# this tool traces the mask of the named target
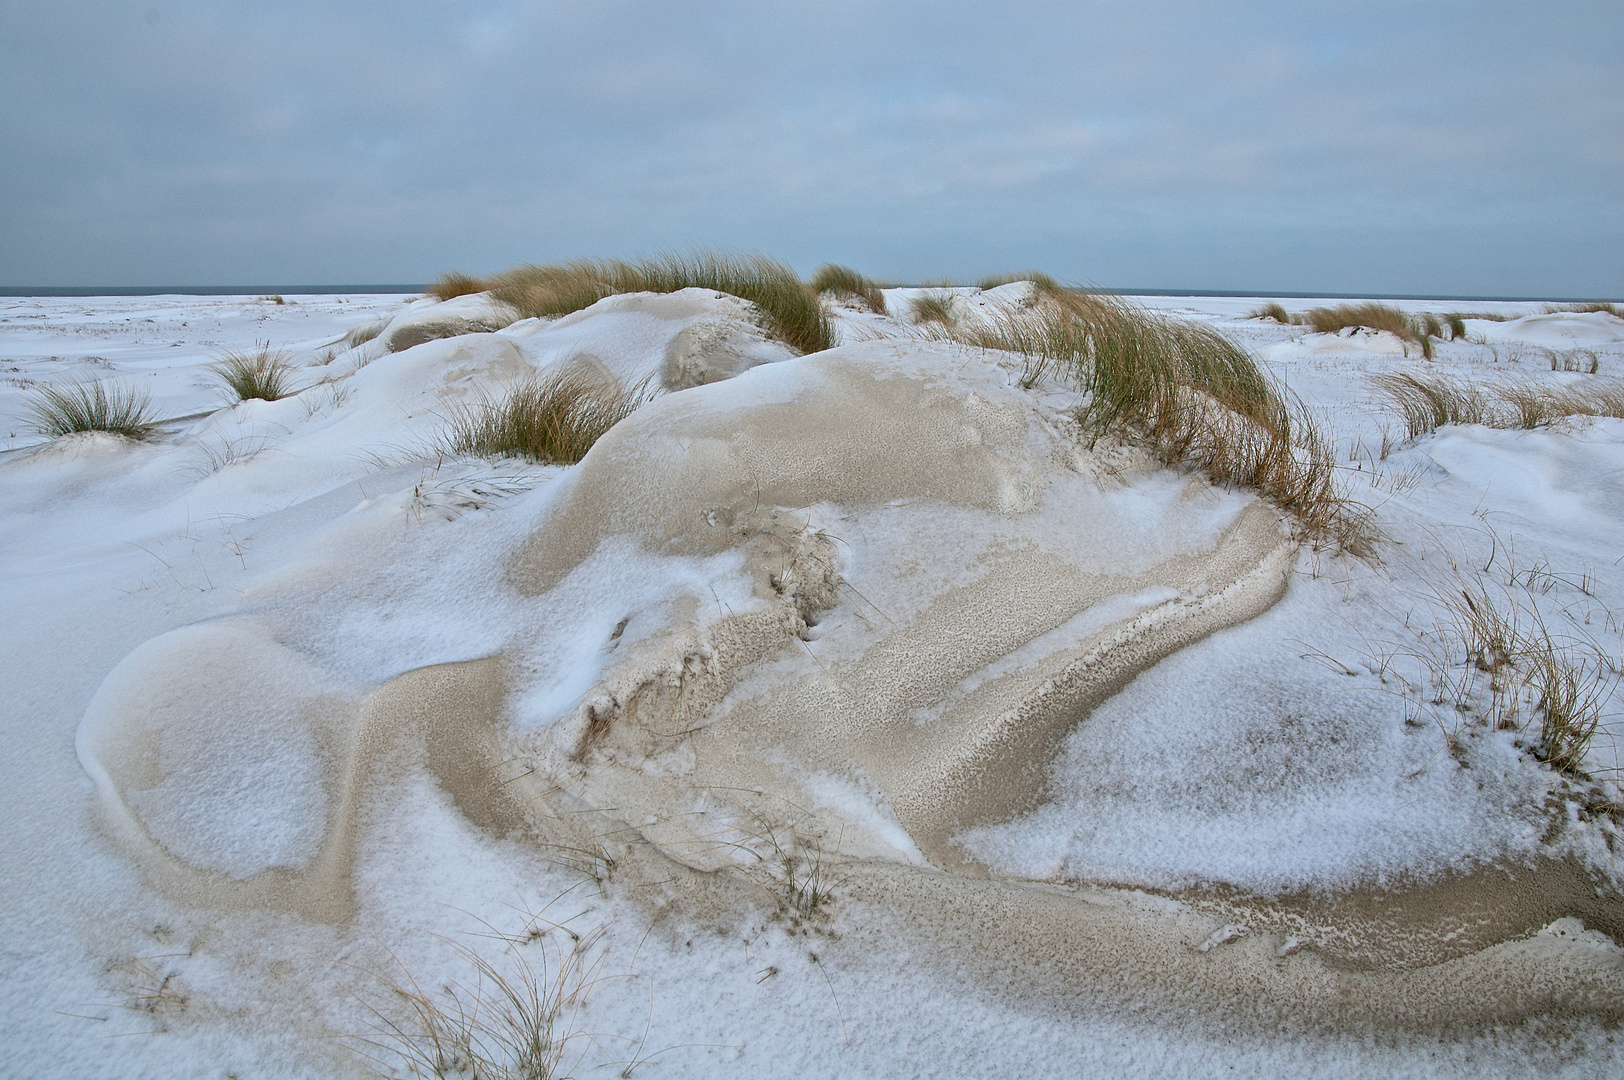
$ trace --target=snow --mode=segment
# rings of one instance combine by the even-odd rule
[[[1031,303],[1030,285],[887,291],[890,318],[839,308],[839,349],[802,358],[762,334],[743,302],[704,290],[613,298],[561,320],[519,319],[482,295],[441,302],[392,296],[25,298],[0,301],[0,594],[5,595],[0,930],[9,1067],[29,1076],[361,1076],[391,979],[471,986],[467,948],[509,973],[580,954],[601,966],[564,1060],[580,1075],[640,1061],[669,1075],[931,1075],[952,1067],[1046,1075],[1597,1075],[1618,1068],[1624,956],[1604,927],[1520,894],[1483,901],[1535,915],[1470,948],[1401,920],[1344,929],[1353,949],[1411,958],[1402,973],[1337,968],[1337,943],[1213,900],[1323,904],[1557,861],[1616,891],[1624,877],[1609,819],[1583,808],[1619,796],[1621,700],[1611,698],[1581,786],[1535,760],[1527,727],[1495,730],[1429,697],[1442,600],[1462,573],[1610,660],[1609,690],[1624,664],[1624,420],[1576,421],[1530,432],[1454,426],[1406,444],[1363,375],[1398,370],[1573,385],[1624,374],[1624,322],[1508,304],[1427,362],[1386,333],[1323,334],[1246,319],[1247,298],[1141,298],[1241,340],[1325,421],[1350,495],[1374,507],[1380,562],[1298,547],[1266,505],[1118,446],[1078,442],[1065,388],[1019,389],[1014,361],[920,339],[907,312],[913,295],[948,291],[965,320]],[[458,458],[442,449],[447,418],[524,380],[559,371],[662,392],[572,468]],[[122,379],[150,392],[162,427],[147,443],[89,434],[48,442],[26,428],[32,389],[81,377]],[[207,370],[221,350],[267,342],[297,365],[294,397],[226,405]],[[1564,1003],[1562,1038],[1493,1011],[1522,994]],[[787,873],[834,891],[826,911],[786,903]],[[1551,371],[1541,350],[1591,350],[1599,375]],[[1050,741],[1012,742],[1007,717],[1055,730]]]

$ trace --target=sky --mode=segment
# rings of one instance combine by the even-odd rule
[[[636,256],[703,246],[774,254],[807,274],[827,260],[902,282],[1036,268],[1073,281],[1116,287],[1288,292],[1624,298],[1624,9],[1614,0],[1593,3],[1137,2],[1110,3],[656,2],[491,3],[0,0],[0,286],[409,283],[583,256]]]

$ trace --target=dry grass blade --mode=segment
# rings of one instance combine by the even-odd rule
[[[570,1044],[582,1036],[577,1022],[606,955],[597,946],[601,930],[585,935],[569,934],[569,945],[561,945],[553,935],[540,935],[541,961],[533,964],[518,943],[511,947],[506,971],[463,945],[454,946],[473,971],[472,985],[452,984],[435,994],[425,990],[408,975],[402,981],[385,977],[386,1001],[367,1005],[374,1017],[373,1033],[353,1040],[377,1053],[361,1051],[386,1076],[434,1077],[438,1080],[551,1080],[559,1076]]]
[[[1270,302],[1260,306],[1249,313],[1246,318],[1253,319],[1268,319],[1284,325],[1291,325],[1294,320],[1282,305],[1277,302]]]
[[[210,369],[218,382],[239,402],[255,398],[274,402],[289,395],[292,366],[286,354],[271,349],[268,342],[254,351],[225,351]]]
[[[954,306],[955,297],[947,293],[929,293],[912,299],[910,306],[911,313],[916,324],[935,323],[951,327],[956,321]]]
[[[812,290],[820,294],[828,293],[840,297],[852,297],[860,300],[875,314],[886,314],[886,302],[879,285],[851,268],[835,264],[825,264],[816,271],[811,281]]]
[[[648,400],[643,387],[627,392],[609,391],[566,373],[522,382],[497,401],[485,400],[453,416],[445,442],[447,452],[488,457],[516,457],[549,464],[573,464],[581,460],[602,435]]]
[[[124,385],[74,381],[59,387],[44,387],[35,391],[36,398],[30,405],[32,426],[38,433],[54,438],[74,433],[100,431],[135,439],[144,439],[152,433],[154,426],[149,395]]]
[[[1370,302],[1358,304],[1311,308],[1306,314],[1305,321],[1316,333],[1334,333],[1344,328],[1358,326],[1392,333],[1406,343],[1418,345],[1427,359],[1433,358],[1433,345],[1423,320],[1413,319],[1401,310],[1384,304]]]
[[[482,279],[454,271],[443,275],[425,291],[443,301],[464,295],[476,294],[487,290],[488,284]]]
[[[691,287],[708,288],[749,301],[758,309],[764,329],[805,354],[833,347],[835,333],[818,295],[786,265],[759,254],[737,256],[701,250],[689,255],[669,255],[643,261],[585,260],[549,266],[522,266],[497,275],[489,281],[491,296],[514,307],[527,317],[559,316],[587,307],[610,294],[634,292],[668,293]]]

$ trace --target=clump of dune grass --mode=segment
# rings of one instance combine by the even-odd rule
[[[964,344],[1018,353],[1025,361],[1021,384],[1029,387],[1053,377],[1085,391],[1086,399],[1075,415],[1095,435],[1116,431],[1148,439],[1166,462],[1198,467],[1216,482],[1248,486],[1298,517],[1308,535],[1326,539],[1355,554],[1369,554],[1372,540],[1367,511],[1339,495],[1335,482],[1334,453],[1306,409],[1282,394],[1245,351],[1209,327],[1164,316],[1112,295],[1072,291],[1047,296],[1034,309],[999,313],[983,323],[945,333]]]
[[[1385,394],[1404,422],[1410,438],[1416,438],[1451,423],[1478,424],[1501,429],[1534,429],[1573,417],[1624,417],[1624,383],[1604,379],[1581,386],[1548,385],[1526,380],[1495,384],[1486,388],[1472,387],[1442,376],[1417,376],[1406,372],[1371,376],[1372,383]]]
[[[572,1044],[590,1037],[580,1029],[581,1012],[600,977],[607,953],[601,946],[602,929],[582,935],[536,918],[525,933],[517,935],[490,934],[508,942],[505,957],[499,964],[458,943],[453,945],[472,976],[467,983],[451,983],[437,989],[424,988],[402,968],[400,977],[378,974],[383,993],[362,1001],[372,1015],[371,1032],[349,1037],[350,1045],[383,1076],[443,1080],[552,1080],[574,1074],[566,1059]]]
[[[529,380],[512,387],[501,399],[484,401],[453,415],[443,446],[451,453],[491,457],[515,457],[548,464],[573,464],[581,460],[602,435],[648,400],[642,386],[629,392],[603,388],[568,372]]]
[[[910,309],[914,322],[922,324],[935,323],[951,327],[956,323],[956,316],[954,308],[955,297],[951,294],[943,292],[934,292],[915,297],[910,304]]]
[[[1445,735],[1454,742],[1452,727],[1477,721],[1496,730],[1536,731],[1531,747],[1534,756],[1560,772],[1583,777],[1582,759],[1600,726],[1601,716],[1614,694],[1609,659],[1595,642],[1580,635],[1555,633],[1540,610],[1529,579],[1516,578],[1496,590],[1483,581],[1480,573],[1466,573],[1456,564],[1449,587],[1431,586],[1432,629],[1420,635],[1416,645],[1399,650],[1420,663],[1424,684],[1410,689],[1425,692],[1422,708],[1430,706]]]
[[[257,399],[275,401],[291,394],[290,383],[293,369],[289,357],[281,351],[272,351],[268,342],[253,351],[229,350],[222,353],[210,370],[220,385],[238,401]]]
[[[744,299],[757,307],[764,330],[803,353],[821,351],[834,345],[834,328],[816,292],[785,264],[759,254],[735,255],[701,251],[687,255],[672,254],[635,262],[616,260],[581,260],[565,264],[521,266],[494,276],[489,282],[492,297],[515,307],[525,317],[548,317],[566,314],[586,307],[611,294],[637,292],[668,293],[691,287],[707,288]]]
[[[1268,302],[1248,313],[1247,318],[1252,319],[1266,319],[1285,325],[1291,325],[1296,321],[1279,302]]]
[[[1624,309],[1614,303],[1603,301],[1590,301],[1558,305],[1549,305],[1544,309],[1547,314],[1570,312],[1571,313],[1603,313],[1611,315],[1617,318],[1624,318]]]
[[[149,395],[122,384],[109,385],[99,381],[86,382],[74,381],[61,386],[38,388],[30,405],[32,428],[40,434],[54,438],[76,433],[100,431],[133,439],[145,439],[155,427]]]
[[[1422,378],[1406,373],[1390,373],[1372,376],[1371,380],[1390,400],[1404,422],[1410,438],[1414,438],[1450,423],[1484,423],[1491,413],[1481,392],[1445,378]]]
[[[854,298],[860,300],[875,314],[886,314],[886,303],[881,287],[852,268],[835,264],[825,264],[816,271],[811,280],[811,288],[819,294],[831,294],[841,298]]]
[[[443,301],[449,300],[459,296],[487,292],[488,284],[482,279],[454,271],[444,274],[425,291]]]
[[[1415,319],[1400,310],[1388,305],[1368,301],[1367,303],[1312,308],[1306,313],[1305,322],[1317,333],[1333,333],[1348,327],[1363,327],[1392,333],[1405,343],[1417,345],[1428,360],[1433,358],[1433,346],[1423,320]]]
[[[1024,281],[1031,283],[1039,294],[1056,294],[1064,291],[1064,287],[1052,276],[1041,271],[1026,271],[984,276],[978,283],[978,288],[984,291],[1007,284]]]

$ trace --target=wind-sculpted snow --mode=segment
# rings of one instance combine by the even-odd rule
[[[1380,564],[1304,548],[1290,518],[1251,492],[1167,466],[1128,436],[1097,438],[1079,426],[1070,387],[1021,387],[1021,359],[928,339],[910,320],[912,296],[950,293],[961,326],[1035,301],[1032,285],[888,291],[889,316],[838,308],[836,349],[800,356],[766,336],[743,301],[706,290],[612,296],[565,318],[512,320],[486,297],[347,307],[303,298],[236,314],[245,345],[270,317],[302,326],[294,397],[222,407],[200,368],[133,339],[111,362],[158,372],[165,425],[149,443],[82,435],[0,457],[0,568],[17,612],[0,644],[17,688],[0,790],[9,799],[1,890],[14,942],[41,941],[0,999],[35,1025],[16,1058],[36,1074],[86,1074],[96,1046],[76,1025],[120,1036],[132,1075],[361,1074],[330,1033],[368,1031],[377,971],[403,972],[430,996],[470,977],[446,936],[503,963],[549,939],[615,944],[581,1024],[619,1070],[643,1037],[669,1075],[764,1074],[793,1058],[818,1075],[925,1075],[981,1061],[989,1071],[1141,1075],[1210,1071],[1243,1042],[1261,1074],[1606,1070],[1624,1003],[1624,916],[1607,781],[1564,777],[1534,760],[1525,737],[1422,700],[1393,643],[1428,622],[1425,573],[1488,566],[1603,642],[1614,642],[1618,568],[1561,573],[1620,529],[1619,421],[1527,432],[1448,427],[1412,445],[1385,445],[1359,373],[1429,363],[1372,334],[1326,335],[1191,312],[1244,339],[1345,438],[1338,459],[1379,504]],[[645,401],[572,467],[446,456],[448,418],[535,378],[564,373]],[[1597,349],[1604,373],[1620,362],[1610,315],[1517,311],[1494,332]],[[1511,350],[1440,341],[1436,369],[1499,373]]]

